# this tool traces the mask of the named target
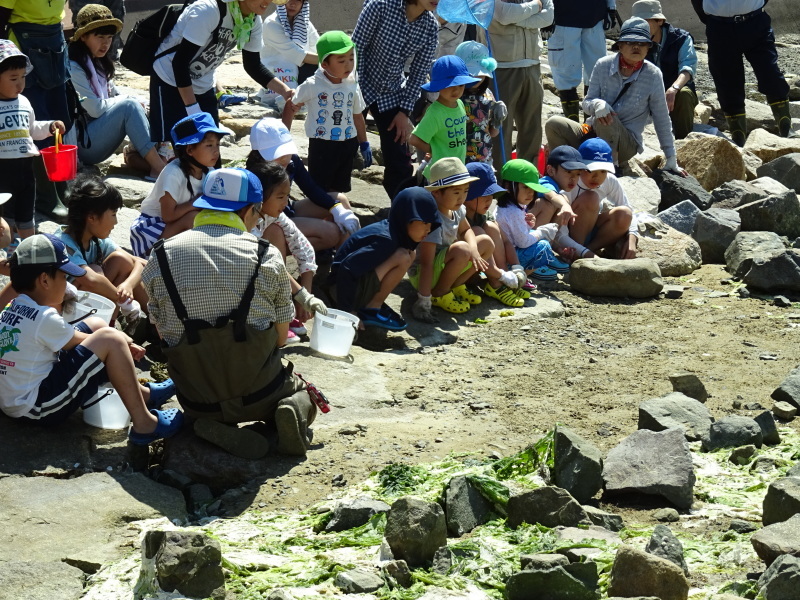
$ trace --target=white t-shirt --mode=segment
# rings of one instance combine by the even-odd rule
[[[73,338],[75,331],[54,308],[40,305],[23,293],[12,301],[11,305],[0,314],[0,408],[8,417],[16,418],[27,414],[34,405],[40,384],[49,373],[56,358],[56,354]]]
[[[624,206],[629,208],[634,212],[617,177],[613,173],[608,173],[606,180],[595,190],[600,197],[601,201],[606,200],[614,207]],[[561,193],[566,196],[571,204],[581,192],[586,191],[587,188],[582,187],[580,180],[577,185],[569,192],[562,191]],[[639,236],[638,227],[638,223],[634,213],[631,224],[629,228],[629,233]],[[601,204],[601,213],[602,211],[602,202]]]
[[[292,100],[296,104],[305,103],[308,110],[308,115],[305,121],[306,134],[309,138],[342,141],[356,137],[356,132],[353,122],[353,114],[363,112],[365,105],[357,82],[352,76],[338,84],[331,82],[319,68],[315,74],[299,86]]]
[[[168,192],[177,204],[182,204],[196,199],[202,191],[202,179],[189,178],[193,192],[190,194],[187,185],[187,177],[181,169],[177,159],[169,163],[159,175],[151,192],[143,202],[140,209],[142,214],[161,218],[161,210],[160,199]]]
[[[8,159],[38,156],[39,151],[32,140],[42,140],[51,136],[50,131],[51,121],[35,121],[35,116],[31,104],[25,96],[19,95],[16,99],[0,100],[0,159]]]
[[[237,45],[233,35],[233,19],[229,8],[220,26],[216,44],[211,44],[213,34],[218,28],[220,14],[216,0],[196,0],[182,13],[173,29],[160,45],[157,54],[180,44],[183,39],[201,47],[190,64],[192,86],[196,95],[210,90],[214,85],[214,71],[224,60],[226,56]],[[165,82],[176,87],[172,63],[175,53],[171,52],[154,62],[154,72]],[[259,52],[262,46],[262,18],[256,15],[249,40],[242,50]]]

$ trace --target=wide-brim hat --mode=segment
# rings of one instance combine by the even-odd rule
[[[249,205],[260,204],[263,200],[263,189],[259,179],[251,172],[242,168],[222,168],[208,172],[203,182],[203,193],[194,201],[193,206],[198,208],[229,212],[235,212]]]
[[[523,184],[535,191],[545,193],[551,190],[539,184],[539,174],[537,168],[529,161],[522,159],[511,159],[502,167],[501,176],[504,181],[509,181]]]
[[[491,57],[487,47],[480,43],[475,41],[466,41],[458,45],[456,49],[455,55],[462,59],[465,63],[469,74],[474,77],[479,77],[484,76],[493,77],[493,73],[497,67],[497,61]]]
[[[72,42],[78,41],[84,35],[94,30],[108,26],[112,26],[116,28],[116,33],[118,33],[123,29],[123,24],[121,20],[114,18],[109,8],[105,6],[97,4],[88,4],[80,9],[76,17],[76,29],[71,39]]]
[[[658,0],[639,0],[632,5],[632,17],[636,17],[647,20],[650,19],[661,19],[666,20],[666,16],[663,14],[661,4]]]
[[[437,161],[431,166],[429,174],[429,184],[424,188],[430,191],[470,183],[477,181],[478,177],[472,177],[463,162],[457,158],[453,157],[446,157]]]
[[[0,63],[1,63],[10,58],[16,56],[23,56],[26,61],[25,75],[29,74],[33,69],[32,64],[27,56],[19,50],[19,49],[14,43],[9,40],[0,39]]]
[[[212,116],[209,113],[201,112],[187,116],[176,123],[171,130],[171,135],[174,145],[188,145],[201,142],[208,132],[212,132],[222,136],[231,134],[230,132],[217,126]]]
[[[643,18],[633,17],[624,22],[621,27],[619,37],[614,46],[616,47],[620,42],[637,42],[646,43],[652,46],[652,35],[648,23]]]
[[[430,82],[419,86],[423,89],[430,92],[437,92],[448,87],[452,87],[462,85],[467,85],[479,82],[480,80],[470,75],[466,65],[462,59],[453,55],[447,55],[441,57],[434,62],[431,71],[431,78]]]
[[[272,161],[286,155],[294,155],[299,152],[290,132],[280,119],[274,118],[263,118],[255,123],[251,128],[250,141],[252,150],[257,150],[264,160]]]
[[[481,162],[473,162],[466,165],[469,174],[477,179],[471,183],[467,196],[467,201],[481,197],[488,196],[507,191],[502,186],[498,185],[496,179],[493,167],[490,164]]]

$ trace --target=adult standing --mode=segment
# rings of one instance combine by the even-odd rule
[[[779,135],[787,138],[791,130],[791,118],[789,104],[789,87],[777,62],[778,56],[770,17],[764,9],[767,0],[692,0],[692,4],[700,19],[706,26],[709,70],[714,81],[720,105],[727,121],[733,141],[743,147],[747,137],[745,106],[745,77],[743,59],[749,61],[758,81],[758,90],[765,95],[778,127]]]
[[[595,63],[606,54],[605,30],[610,29],[617,23],[622,24],[614,0],[554,0],[555,13],[553,31],[548,41],[548,59],[557,91],[560,98],[563,112],[566,117],[579,122],[580,101],[577,89],[581,82],[587,87]]]
[[[434,59],[438,42],[439,25],[433,13],[438,2],[434,0],[366,0],[352,36],[357,50],[357,70],[362,93],[368,112],[372,113],[379,132],[385,168],[383,186],[389,197],[393,198],[402,182],[412,175],[411,157],[407,142],[414,127],[409,117],[420,94],[420,86],[426,81]],[[406,62],[410,63],[407,76],[404,70]]]
[[[499,94],[499,100],[506,104],[508,115],[503,128],[501,142],[505,151],[494,151],[493,162],[496,172],[501,172],[504,161],[511,158],[513,128],[517,130],[517,157],[536,163],[542,140],[542,104],[544,92],[541,79],[540,58],[542,43],[539,29],[549,26],[553,22],[554,14],[553,0],[534,0],[518,4],[496,0],[493,19],[488,28],[488,42],[486,30],[479,31],[479,40],[490,48],[498,64],[494,75]]]
[[[282,95],[288,100],[293,92],[261,63],[260,52],[262,45],[262,16],[272,0],[195,0],[182,13],[173,29],[160,45],[157,54],[166,53],[155,61],[150,83],[150,115],[151,139],[155,142],[169,142],[172,125],[188,115],[203,112],[211,114],[215,122],[219,122],[218,107],[214,82],[215,71],[232,49],[237,48],[242,51],[242,62],[245,72],[258,83]]]
[[[694,48],[692,36],[688,31],[674,27],[667,22],[659,0],[639,0],[632,5],[632,15],[647,21],[650,28],[653,43],[646,58],[661,69],[664,83],[666,99],[675,138],[683,139],[693,130],[694,110],[698,103],[694,81],[698,59]]]

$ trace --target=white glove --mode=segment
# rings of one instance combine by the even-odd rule
[[[120,313],[124,316],[136,320],[145,317],[146,315],[141,309],[139,302],[133,299],[129,299],[123,303],[117,303],[117,305],[120,309]]]
[[[608,116],[612,111],[612,107],[604,100],[596,100],[596,106],[594,113],[594,118],[602,118]]]
[[[511,272],[514,273],[518,280],[519,285],[524,285],[527,281],[527,275],[523,266],[518,264],[516,265],[512,265]]]
[[[548,223],[537,228],[536,231],[540,233],[542,239],[552,242],[555,238],[558,233],[559,229],[559,225],[556,223]]]
[[[677,158],[675,154],[667,159],[663,170],[675,172],[680,172],[681,170],[677,163]]]
[[[437,318],[432,315],[432,303],[431,296],[425,296],[418,293],[418,299],[412,307],[412,313],[415,318],[426,323],[434,323],[439,322]]]
[[[187,116],[192,116],[190,115],[198,113],[202,112],[201,108],[197,102],[194,103],[185,107],[187,114]]]
[[[76,300],[78,296],[78,291],[77,287],[73,284],[67,281],[64,297],[65,300]]]
[[[337,203],[330,210],[335,223],[342,229],[349,234],[353,234],[359,230],[361,226],[359,221],[352,211],[344,207],[341,203]]]
[[[301,288],[293,297],[293,300],[303,307],[306,311],[314,313],[319,313],[324,316],[328,314],[328,310],[325,304],[319,299],[307,291],[305,288]]]
[[[501,283],[510,288],[514,289],[519,288],[520,282],[516,274],[512,271],[502,271],[499,279]]]

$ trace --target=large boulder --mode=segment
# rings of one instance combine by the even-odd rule
[[[772,232],[740,232],[725,252],[726,269],[733,275],[741,278],[750,270],[755,262],[764,262],[785,252],[786,248],[778,235]]]
[[[451,478],[446,487],[444,496],[446,521],[448,532],[455,537],[459,537],[471,531],[476,527],[489,521],[493,515],[492,505],[468,480],[464,475]]]
[[[784,554],[774,561],[765,571],[757,581],[761,596],[769,600],[796,600],[798,596],[798,588],[800,588],[800,558]]]
[[[558,426],[555,431],[554,448],[554,467],[552,473],[553,482],[558,486],[566,490],[580,503],[585,503],[595,495],[602,487],[602,454],[597,447],[566,427]]]
[[[770,194],[749,182],[735,180],[726,183],[716,189],[712,192],[713,202],[713,207],[720,208],[732,209],[744,204],[767,197]]]
[[[693,230],[691,234],[700,247],[703,264],[717,264],[725,262],[724,254],[741,229],[741,218],[738,212],[728,209],[714,207],[698,215],[695,221]]]
[[[749,287],[771,293],[778,292],[800,292],[800,250],[790,249],[773,257],[768,258],[762,262],[757,260],[753,262],[751,268],[741,276],[742,281]]]
[[[743,180],[747,177],[741,151],[733,144],[720,136],[706,135],[701,137],[685,141],[677,151],[677,158],[679,163],[688,173],[696,178],[699,183],[705,190],[710,191],[731,180]]]
[[[765,164],[784,155],[794,153],[800,153],[800,139],[794,138],[784,138],[771,133],[764,129],[759,128],[752,131],[749,134],[743,149],[757,155]]]
[[[768,231],[793,238],[800,236],[800,201],[795,192],[789,191],[779,195],[775,195],[740,206],[736,210],[741,218],[741,227],[743,231]]]
[[[642,551],[630,546],[621,546],[617,551],[612,568],[608,593],[610,597],[616,596],[627,597],[653,596],[663,600],[688,600],[689,584],[681,568],[668,560]]]
[[[762,165],[757,171],[758,177],[770,177],[778,181],[790,189],[800,193],[800,153],[790,153],[775,159]]]
[[[638,430],[620,442],[620,444],[610,451],[605,460],[603,474],[606,490],[609,494],[634,492],[661,496],[681,508],[688,508],[692,506],[695,477],[690,450],[682,429],[669,429],[659,432],[644,430]]]
[[[618,179],[634,213],[643,212],[655,215],[658,211],[658,207],[661,201],[661,192],[657,184],[652,178],[646,177],[630,177],[626,176]]]
[[[124,206],[131,208],[138,208],[142,202],[150,193],[154,186],[154,182],[149,182],[139,177],[118,175],[120,176],[106,177],[105,182],[115,187],[120,193],[122,197]]]
[[[791,190],[787,186],[769,176],[765,176],[754,179],[749,182],[752,186],[761,190],[765,193],[765,197],[771,195],[779,195]],[[751,201],[758,199],[754,197]]]
[[[657,214],[658,218],[665,224],[685,234],[690,235],[693,231],[696,219],[701,212],[690,200],[685,200]]]
[[[590,520],[581,506],[566,490],[552,486],[546,486],[512,495],[509,499],[507,507],[508,518],[507,523],[509,527],[515,528],[524,523],[538,523],[550,528],[558,526],[575,526],[581,524],[590,524]]]
[[[351,594],[367,594],[375,592],[383,586],[385,582],[381,576],[373,570],[362,568],[358,568],[338,573],[333,584],[346,593]]]
[[[713,420],[705,404],[695,399],[678,392],[674,392],[660,398],[656,398],[642,402],[639,406],[638,428],[656,431],[661,431],[674,428],[680,429],[689,441],[694,441],[702,439],[708,436],[709,427]]]
[[[0,598],[7,600],[15,600],[23,598],[27,600],[77,600],[84,595],[84,582],[87,576],[82,570],[60,561],[42,562],[3,562],[0,571]]]
[[[402,497],[392,504],[384,534],[395,558],[404,560],[411,568],[427,565],[431,562],[437,549],[446,544],[447,530],[444,512],[439,504],[425,501],[414,497]]]
[[[760,448],[763,442],[763,435],[760,425],[753,419],[748,417],[736,415],[730,415],[721,418],[711,424],[707,439],[703,439],[703,449],[707,451],[713,451],[723,448],[734,448],[749,445],[753,445]]]
[[[658,170],[652,174],[661,191],[661,202],[658,210],[664,210],[685,200],[690,200],[701,210],[705,210],[711,207],[713,199],[710,193],[704,189],[694,177],[684,177],[668,171]]]
[[[751,543],[757,555],[768,565],[772,564],[779,556],[787,554],[800,557],[800,513],[787,520],[772,524],[762,528],[751,536]]]
[[[800,409],[800,367],[796,367],[789,374],[772,393],[771,396],[774,400],[779,401],[786,402]]]
[[[771,525],[775,523],[786,521],[796,515],[800,515],[800,477],[786,477],[771,483],[763,500],[762,521],[764,525]]]
[[[642,258],[638,258],[630,260],[618,260],[598,258],[581,259],[574,262],[570,271],[570,286],[574,292],[594,296],[628,297],[637,298],[648,298],[657,295],[663,288],[663,282],[658,264],[653,260]]]
[[[366,524],[375,514],[387,513],[390,509],[389,505],[381,501],[370,498],[363,497],[343,501],[337,504],[334,509],[331,518],[327,523],[325,527],[325,531],[330,532],[335,532],[342,531]]]
[[[702,265],[702,255],[700,247],[696,241],[689,236],[679,232],[669,226],[665,232],[652,232],[648,231],[640,236],[638,243],[637,257],[655,261],[659,268],[662,276],[667,277],[675,277],[690,274]]]

